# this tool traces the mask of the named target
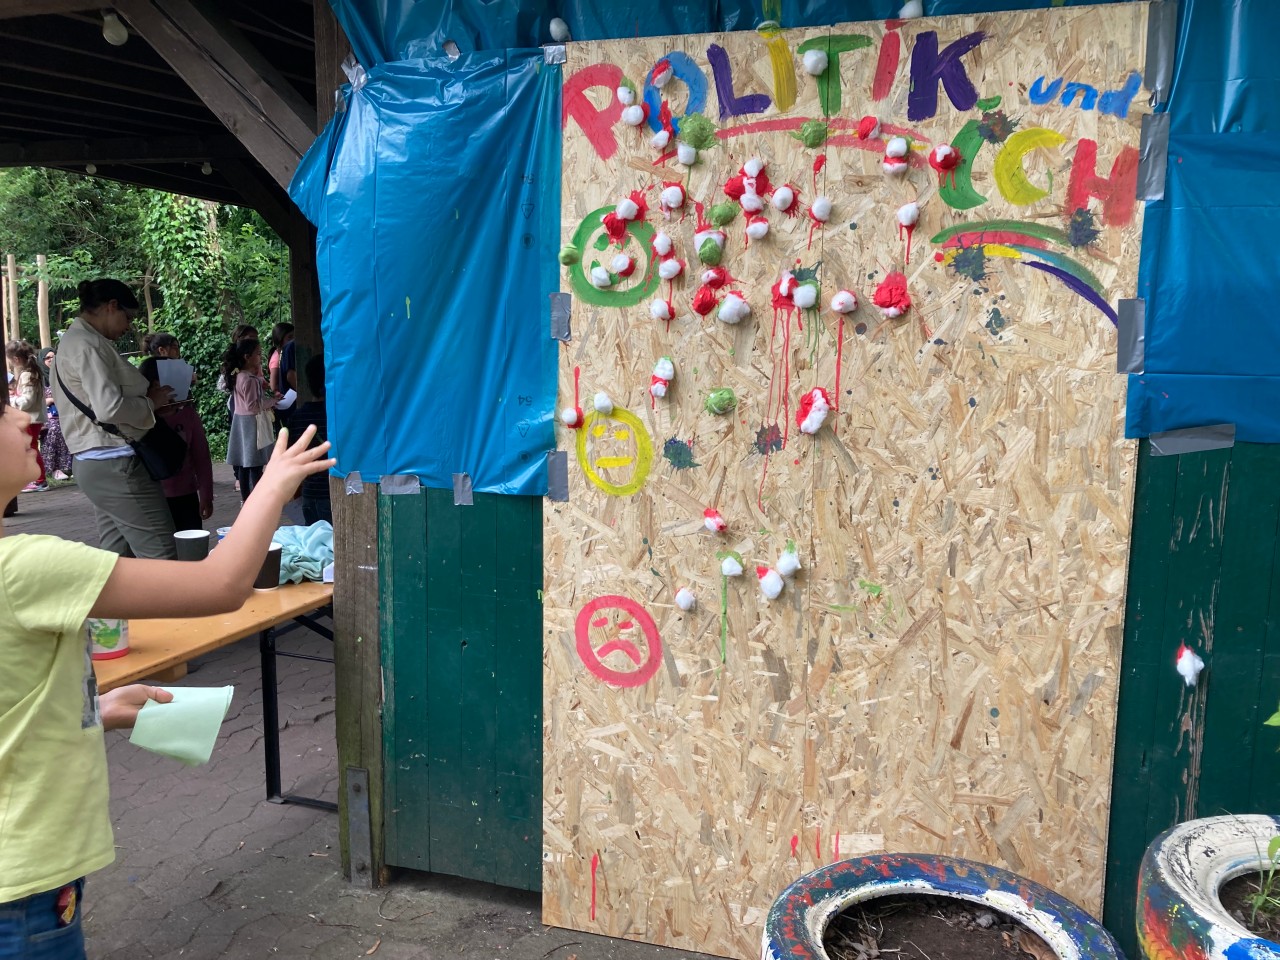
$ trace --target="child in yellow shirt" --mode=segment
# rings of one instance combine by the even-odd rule
[[[87,617],[128,619],[205,616],[237,610],[249,596],[282,508],[306,477],[329,469],[328,442],[309,449],[314,428],[292,443],[282,431],[266,470],[221,545],[198,564],[128,558],[50,536],[5,535],[0,524],[0,958],[37,956],[51,960],[84,960],[80,897],[84,877],[114,860],[103,729],[130,728],[147,700],[168,701],[172,695],[152,686],[132,685],[98,696],[82,623]],[[6,502],[40,474],[28,433],[30,417],[7,404],[7,394],[0,394],[0,503]]]

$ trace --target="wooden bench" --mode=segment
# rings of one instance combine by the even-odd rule
[[[232,613],[199,618],[132,620],[129,624],[130,654],[116,659],[95,661],[94,670],[100,692],[143,680],[165,683],[184,677],[189,660],[255,635],[259,637],[262,671],[263,704],[267,799],[277,803],[289,802],[334,810],[334,803],[282,793],[281,784],[276,656],[283,656],[329,662],[333,659],[276,651],[275,630],[282,625],[297,622],[330,641],[333,633],[318,623],[314,616],[332,604],[333,584],[308,582],[284,585],[275,590],[257,591],[240,609]]]

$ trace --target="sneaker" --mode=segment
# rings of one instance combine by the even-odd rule
[[[60,481],[67,481],[71,479],[69,475],[64,472],[60,470],[56,470],[53,475],[54,479]]]
[[[22,493],[46,492],[49,488],[47,483],[32,482],[23,488]]]

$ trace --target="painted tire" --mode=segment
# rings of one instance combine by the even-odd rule
[[[1139,943],[1144,955],[1152,960],[1279,960],[1280,944],[1260,939],[1228,915],[1217,896],[1221,885],[1260,866],[1270,839],[1280,833],[1280,818],[1260,815],[1207,817],[1180,824],[1158,836],[1146,850],[1140,869],[1136,918]]]
[[[882,855],[855,858],[825,866],[796,880],[776,899],[767,917],[761,960],[828,960],[822,945],[824,931],[835,916],[849,905],[879,898],[908,894],[939,896],[973,902],[1022,924],[1040,936],[1062,960],[1125,960],[1113,938],[1098,922],[1069,900],[1030,880],[995,867],[963,859],[929,855]]]

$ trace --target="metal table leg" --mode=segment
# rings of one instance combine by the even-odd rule
[[[263,700],[264,746],[266,790],[268,802],[280,804],[289,803],[337,812],[338,804],[314,798],[282,793],[279,720],[275,632],[269,628],[260,633],[261,672]],[[328,639],[332,639],[332,633],[309,622],[309,618],[298,618],[301,622]],[[332,663],[333,659],[286,653],[280,655]]]

